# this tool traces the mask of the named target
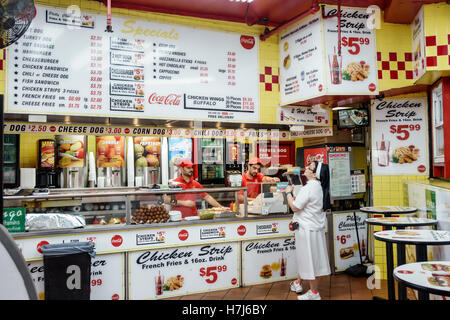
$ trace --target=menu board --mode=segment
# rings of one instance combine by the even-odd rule
[[[341,56],[338,55],[338,24],[337,17],[326,19],[324,21],[324,39],[326,54],[326,63],[325,61],[327,80],[327,93],[332,94],[346,95],[353,94],[374,94],[378,89],[378,79],[377,66],[375,36],[375,29],[368,29],[367,22],[370,18],[370,13],[367,13],[367,8],[341,7]],[[337,13],[337,7],[329,6],[324,6],[324,15],[329,16]]]
[[[412,50],[413,76],[414,80],[418,80],[426,71],[426,63],[425,54],[426,56],[425,47],[425,41],[424,18],[424,10],[422,6],[415,18],[411,24]]]
[[[341,7],[341,51],[339,55],[338,38],[338,16],[330,17],[337,14],[337,7],[324,5],[318,13],[311,15],[279,33],[280,84],[280,105],[286,105],[320,96],[331,95],[374,95],[378,93],[378,79],[376,53],[375,30],[367,28],[367,22],[370,18],[370,14],[366,12],[366,8]]]
[[[331,126],[330,117],[331,109],[324,110],[323,112],[319,112],[315,111],[312,107],[300,107],[294,108],[278,107],[278,113],[277,122],[281,124],[291,124],[321,126]]]
[[[193,119],[198,120],[259,122],[258,39],[254,36],[206,30],[196,28],[158,23],[133,18],[113,17],[112,22],[113,33],[105,33],[102,21],[106,21],[106,17],[99,14],[82,13],[74,25],[65,9],[37,6],[36,16],[27,31],[18,42],[7,48],[7,104],[6,112],[13,113],[74,115],[163,119]]]
[[[371,115],[372,123],[371,127],[372,133],[372,169],[374,175],[428,175],[429,166],[428,149],[427,100],[426,96],[421,98],[405,99],[385,99],[381,101],[375,99],[372,103],[372,110]]]
[[[285,105],[297,101],[302,100],[306,97],[316,96],[323,93],[324,75],[322,53],[321,12],[308,17],[292,27],[287,28],[280,33],[279,40],[280,80],[280,97],[281,105]]]
[[[330,172],[330,196],[333,198],[351,196],[352,192],[351,180],[350,159],[350,152],[337,152],[335,153],[329,153],[328,157]]]
[[[356,213],[356,221],[358,229],[358,237],[356,233],[355,222],[355,215],[347,213],[336,214],[336,213],[332,215],[333,219],[333,235],[335,266],[335,271],[343,271],[349,267],[360,263],[360,248],[363,261],[367,255],[367,247],[368,243],[366,238],[367,228],[365,221],[367,218],[367,213]]]

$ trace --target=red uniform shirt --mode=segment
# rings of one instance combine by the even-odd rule
[[[256,176],[257,177],[251,178],[253,179],[248,178],[247,173],[246,171],[242,176],[242,187],[247,187],[247,197],[250,198],[256,198],[261,192],[261,184],[258,184],[263,181],[264,175],[258,172]],[[241,194],[243,194],[243,191],[240,191]]]
[[[176,182],[182,186],[182,190],[189,189],[201,189],[204,187],[192,177],[190,181],[186,182],[182,176],[180,176],[172,181]],[[180,211],[182,213],[182,217],[197,216],[197,209],[196,204],[194,207],[178,206],[172,206],[172,210],[176,211]],[[196,199],[200,198],[202,199],[208,194],[204,192],[203,193],[183,194],[178,194],[174,196],[177,201],[182,200],[190,200],[196,202]]]

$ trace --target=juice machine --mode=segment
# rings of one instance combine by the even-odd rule
[[[135,180],[136,186],[150,187],[161,182],[161,139],[157,137],[134,137],[134,148],[135,170]]]
[[[38,162],[36,187],[41,188],[52,188],[56,187],[57,183],[56,178],[56,140],[50,139],[39,139],[38,142]]]
[[[124,169],[125,165],[125,136],[96,136],[97,160],[97,187],[119,187],[123,186],[125,171]]]
[[[58,135],[56,138],[57,152],[59,179],[59,187],[64,188],[81,188],[86,186],[87,180],[87,173],[85,157],[86,143],[86,136],[71,135]]]

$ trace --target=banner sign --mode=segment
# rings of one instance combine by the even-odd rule
[[[185,295],[200,292],[239,287],[239,272],[240,248],[237,242],[220,244],[210,244],[204,245],[133,252],[129,254],[129,296],[131,300],[154,299],[161,299],[179,295]]]
[[[113,33],[105,33],[103,21],[107,21],[104,14],[82,12],[74,13],[66,9],[36,5],[36,15],[27,31],[15,45],[7,48],[6,100],[6,113],[46,114],[163,119],[255,122],[259,121],[259,40],[256,36],[168,24],[115,15],[112,20]]]
[[[22,134],[20,133],[32,134],[36,133],[43,134],[50,134],[93,135],[99,136],[104,135],[113,135],[118,136],[122,135],[137,136],[174,137],[197,138],[213,138],[244,139],[269,140],[271,139],[288,140],[296,137],[287,131],[271,130],[266,129],[262,130],[218,129],[205,129],[154,127],[111,126],[93,125],[63,124],[30,123],[20,122],[5,122],[4,127],[4,132],[10,134]]]
[[[319,126],[333,126],[330,120],[332,112],[330,108],[325,111],[321,113],[314,111],[312,107],[300,107],[294,108],[278,107],[278,115],[277,122],[280,124],[294,124],[298,125]]]
[[[245,241],[242,243],[243,271],[243,286],[296,278],[298,274],[295,247],[295,238],[288,238],[252,241]]]
[[[372,140],[372,169],[374,175],[428,175],[429,166],[428,151],[428,144],[427,97],[419,97],[421,98],[401,99],[395,99],[373,100],[371,116],[372,122],[371,128]]]

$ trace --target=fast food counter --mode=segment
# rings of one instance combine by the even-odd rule
[[[90,241],[95,244],[96,257],[92,260],[91,279],[91,299],[159,299],[262,283],[292,279],[297,277],[293,231],[290,230],[291,214],[283,214],[248,217],[246,211],[243,217],[235,215],[223,217],[231,212],[214,213],[214,219],[172,221],[146,224],[142,223],[132,224],[137,211],[144,207],[162,208],[158,202],[163,194],[175,194],[192,193],[205,191],[214,196],[214,192],[237,193],[245,188],[218,188],[198,190],[116,190],[89,192],[79,190],[68,193],[59,190],[49,194],[21,196],[5,196],[5,207],[18,206],[23,201],[28,203],[26,207],[33,207],[35,215],[38,208],[48,208],[48,201],[55,201],[70,208],[81,205],[81,210],[72,215],[83,215],[86,204],[108,203],[113,207],[118,203],[118,210],[112,209],[111,217],[105,217],[104,220],[125,219],[125,223],[97,224],[85,227],[32,230],[25,232],[11,233],[24,256],[40,297],[44,297],[43,257],[41,247],[46,244]],[[125,204],[125,216],[121,216],[120,202]],[[165,215],[155,209],[153,213],[159,217]],[[45,215],[58,215],[48,211]],[[162,289],[156,283],[163,283]],[[81,200],[81,204],[72,201]]]

